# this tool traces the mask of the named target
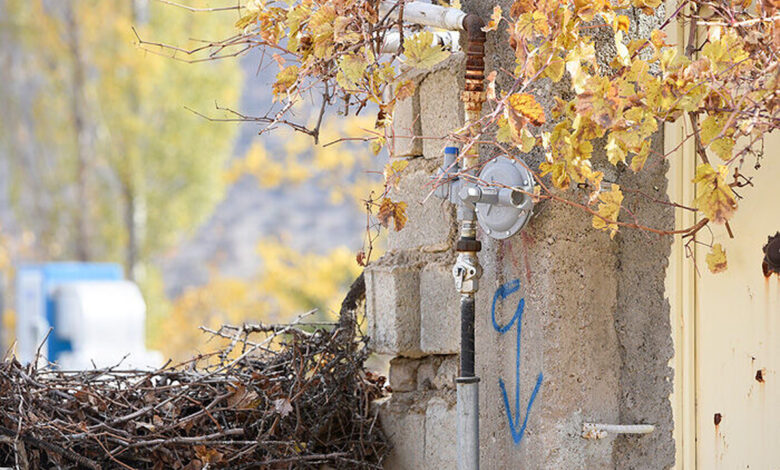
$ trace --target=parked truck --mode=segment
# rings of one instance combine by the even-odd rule
[[[123,368],[147,368],[159,366],[162,362],[161,354],[145,349],[145,332],[146,306],[138,286],[134,283],[124,279],[121,266],[108,263],[67,263],[24,264],[17,270],[16,289],[17,321],[16,325],[17,357],[23,363],[32,362],[38,354],[40,361],[47,361],[67,370],[75,370],[116,366]]]

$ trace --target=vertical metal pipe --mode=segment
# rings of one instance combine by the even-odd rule
[[[460,238],[457,243],[456,250],[459,254],[455,266],[456,283],[461,294],[461,366],[460,377],[456,380],[457,394],[457,408],[458,470],[479,470],[479,405],[478,396],[479,380],[475,372],[475,296],[481,271],[477,254],[481,249],[481,244],[476,238],[476,212],[473,204],[461,201],[458,208],[458,218],[460,222]],[[486,37],[483,27],[485,22],[477,15],[470,14],[463,18],[462,24],[467,36],[465,86],[462,96],[467,123],[471,125],[470,135],[475,138],[479,135],[478,121],[481,117],[482,106],[485,100],[484,85],[484,48]],[[461,157],[460,168],[468,175],[473,175],[479,162],[479,145],[475,142]]]
[[[471,378],[475,377],[475,300],[473,294],[463,294],[461,297],[461,348],[460,361],[461,367],[460,378]]]
[[[475,377],[461,377],[456,380],[457,394],[457,408],[458,470],[479,470],[479,379]]]

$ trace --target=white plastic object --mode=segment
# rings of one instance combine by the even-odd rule
[[[459,41],[460,33],[456,31],[434,31],[433,36],[432,45],[439,45],[444,49],[454,52],[458,52],[460,49]],[[396,31],[397,32],[390,32],[385,35],[382,47],[382,52],[391,54],[398,52],[400,45],[400,33]],[[408,38],[409,34],[405,37]]]
[[[440,6],[422,2],[406,2],[403,7],[403,20],[408,23],[445,29],[450,31],[463,30],[462,22],[466,15],[464,12],[455,8]],[[384,17],[391,9],[395,8],[390,15],[397,15],[400,9],[400,5],[393,1],[384,1],[380,3],[380,17]]]
[[[55,331],[58,336],[71,341],[72,351],[61,354],[57,362],[62,369],[71,370],[98,368],[114,366],[121,362],[120,369],[158,367],[163,360],[159,353],[147,351],[144,344],[145,330],[146,306],[140,291],[134,283],[127,281],[85,281],[63,283],[54,294],[55,301],[57,305]]]

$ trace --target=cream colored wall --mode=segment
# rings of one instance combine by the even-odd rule
[[[780,277],[765,278],[761,270],[762,250],[768,236],[780,230],[780,197],[777,183],[780,179],[780,134],[767,137],[766,155],[754,180],[754,187],[737,190],[745,196],[731,224],[735,237],[731,240],[723,226],[715,226],[711,234],[706,229],[698,234],[698,241],[705,244],[722,243],[727,253],[729,266],[725,273],[711,274],[706,267],[705,258],[709,248],[697,243],[692,253],[687,253],[683,241],[678,238],[673,248],[667,275],[667,291],[671,307],[675,353],[672,365],[676,371],[672,401],[674,414],[677,469],[780,469]],[[690,203],[695,196],[691,182],[695,165],[692,145],[686,145],[670,158],[669,195],[675,202]],[[667,150],[678,144],[685,131],[684,125],[676,124],[665,128]],[[677,228],[691,226],[697,220],[692,212],[677,209]],[[672,42],[681,43],[679,30],[672,33]],[[762,370],[763,383],[756,380],[757,370]],[[715,413],[721,414],[720,424],[715,426]]]
[[[739,190],[746,196],[730,224],[736,237],[731,240],[723,227],[715,228],[711,241],[723,244],[728,256],[728,271],[715,275],[703,271],[695,283],[696,308],[695,313],[697,464],[700,469],[780,469],[780,340],[780,278],[776,275],[766,278],[761,270],[762,248],[767,243],[767,236],[780,230],[780,213],[777,183],[780,179],[780,162],[777,154],[780,147],[780,134],[767,139],[767,154],[754,180],[755,187]],[[696,258],[702,266],[708,248],[698,245],[696,251]],[[714,424],[716,412],[723,417],[719,425]],[[708,243],[711,237],[705,233],[700,238]],[[763,378],[763,382],[756,379],[758,370]]]

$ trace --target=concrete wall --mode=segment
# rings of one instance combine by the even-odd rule
[[[674,449],[670,403],[672,346],[668,305],[664,293],[664,276],[671,240],[624,230],[613,239],[590,227],[590,218],[581,211],[561,204],[541,203],[524,232],[500,242],[481,234],[483,275],[477,299],[476,339],[477,373],[480,377],[481,468],[578,469],[663,469],[673,465]],[[429,177],[439,165],[445,140],[440,138],[462,125],[463,108],[459,100],[464,63],[463,55],[458,53],[430,72],[417,76],[418,91],[395,115],[397,153],[413,156],[398,193],[392,196],[409,202],[409,223],[403,231],[390,234],[388,254],[367,268],[367,310],[372,347],[379,352],[394,355],[389,372],[393,395],[377,405],[384,428],[395,447],[385,467],[391,469],[456,468],[454,379],[457,375],[459,343],[459,305],[450,271],[454,259],[455,215],[451,204],[430,196]],[[641,437],[609,437],[598,442],[580,437],[582,421],[605,423],[656,423],[656,433]],[[665,199],[665,167],[659,163],[653,171],[638,177],[629,169],[609,170],[606,178],[632,187],[652,188],[654,198]],[[645,224],[672,227],[673,211],[626,194],[626,204]],[[488,37],[487,69],[512,68],[513,58],[503,37]],[[465,2],[464,9],[489,16],[493,3]],[[538,90],[540,100],[549,104],[553,90]],[[609,169],[603,156],[595,156],[596,166]],[[526,161],[537,165],[540,155],[528,155]],[[503,291],[505,298],[494,303],[494,297]],[[408,139],[417,134],[427,139]],[[519,400],[514,396],[519,383]]]

